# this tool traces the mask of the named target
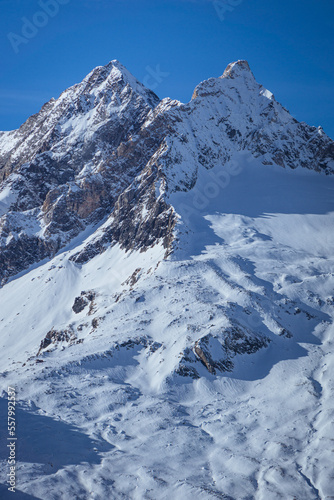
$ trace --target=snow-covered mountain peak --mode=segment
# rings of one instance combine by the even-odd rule
[[[7,248],[3,259],[7,263],[0,272],[0,280],[3,271],[8,276],[8,260],[17,255],[14,249],[22,238],[30,237],[26,240],[30,263],[46,254],[56,251],[93,221],[98,221],[110,213],[117,197],[131,182],[136,174],[145,166],[151,155],[151,144],[135,152],[123,153],[122,145],[137,135],[150,113],[160,102],[159,98],[137,80],[117,61],[112,61],[105,66],[100,66],[91,71],[83,81],[65,90],[57,100],[53,99],[43,106],[39,113],[29,118],[18,130],[0,135],[0,179],[5,183],[1,186],[0,213],[4,218],[1,222],[1,234],[12,234],[5,240]],[[32,252],[32,240],[48,242],[46,246],[42,243],[42,253]],[[27,230],[28,226],[34,227],[33,234]],[[13,217],[8,217],[7,212],[13,213]],[[13,248],[10,252],[7,243]],[[25,266],[28,262],[24,256]]]
[[[113,60],[104,66],[99,66],[95,68],[87,75],[79,86],[74,86],[82,94],[90,93],[96,96],[100,95],[111,89],[115,92],[121,94],[127,93],[125,89],[130,89],[143,97],[152,105],[156,106],[159,101],[158,97],[141,83],[117,60]]]
[[[0,136],[0,168],[5,166],[1,173],[4,180],[13,167],[18,168],[24,162],[30,161],[43,151],[56,148],[61,140],[57,153],[63,155],[68,153],[65,143],[72,148],[75,144],[95,135],[96,131],[106,127],[111,122],[124,120],[126,115],[131,118],[132,124],[136,121],[135,114],[142,122],[150,110],[155,108],[161,100],[150,90],[146,88],[118,61],[114,60],[104,66],[98,66],[87,75],[82,82],[74,85],[65,90],[57,99],[53,98],[41,108],[39,112],[32,116],[17,130],[9,132],[3,132]]]
[[[249,63],[245,60],[238,60],[238,61],[230,63],[226,68],[221,78],[235,78],[246,75],[254,78],[254,76],[250,68]]]
[[[217,78],[210,78],[200,83],[195,89],[193,95],[193,99],[200,96],[206,97],[208,95],[215,95],[219,96],[220,94],[232,91],[240,94],[241,99],[245,100],[245,93],[252,92],[258,92],[262,87],[256,80],[251,70],[247,61],[239,60],[228,65],[223,74],[223,75]]]

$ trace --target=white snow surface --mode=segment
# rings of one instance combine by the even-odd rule
[[[7,387],[17,388],[17,435],[18,441],[17,494],[23,498],[49,499],[159,499],[310,500],[334,498],[333,456],[334,306],[334,177],[299,168],[292,170],[262,163],[236,152],[224,168],[218,164],[210,170],[200,167],[196,184],[189,192],[173,192],[168,199],[179,215],[175,252],[165,261],[162,244],[143,252],[125,252],[116,245],[81,267],[69,259],[87,242],[79,239],[52,259],[16,276],[0,290],[1,429],[0,448],[0,497],[6,499],[7,461]],[[211,333],[211,350],[219,349],[222,332],[234,321],[270,339],[269,345],[253,354],[236,355],[232,372],[210,373],[197,358],[192,363],[201,378],[183,377],[177,370],[187,348],[191,353],[196,341]],[[72,341],[51,345],[36,357],[40,343],[50,329],[72,331]],[[97,293],[93,306],[75,315],[72,309],[75,297],[90,289]],[[85,232],[88,239],[95,237],[92,227]],[[283,327],[293,336],[281,335]]]

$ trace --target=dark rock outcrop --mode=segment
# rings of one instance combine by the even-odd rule
[[[96,295],[93,291],[87,291],[89,292],[82,291],[80,296],[76,297],[74,303],[72,307],[72,310],[77,314],[81,312],[89,305],[90,305],[90,311],[91,311],[93,307],[93,303]]]

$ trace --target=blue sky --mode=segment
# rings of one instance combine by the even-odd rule
[[[176,98],[184,102],[190,100],[194,87],[202,80],[222,74],[228,63],[240,59],[247,59],[257,80],[273,92],[275,96],[297,119],[316,126],[322,125],[326,133],[334,139],[334,87],[334,0],[326,0],[218,0],[0,0],[1,16],[0,23],[1,43],[0,62],[2,70],[0,84],[0,130],[15,129],[52,97],[57,97],[66,88],[82,80],[87,73],[97,65],[103,65],[113,59],[118,59],[140,80],[150,85],[159,96]]]

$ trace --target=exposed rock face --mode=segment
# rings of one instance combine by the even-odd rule
[[[206,335],[199,340],[195,342],[193,350],[187,349],[183,355],[177,373],[183,376],[188,376],[198,379],[199,375],[194,365],[198,359],[213,376],[218,372],[228,372],[233,370],[234,366],[234,357],[240,354],[252,354],[263,348],[267,347],[271,342],[270,338],[261,334],[257,334],[240,326],[236,325],[225,329],[216,336]]]
[[[142,85],[116,60],[107,65],[94,69],[82,82],[65,91],[57,100],[53,99],[15,131],[0,133],[0,248],[0,283],[42,259],[51,257],[90,225],[101,225],[94,237],[74,259],[79,263],[85,262],[111,244],[119,243],[122,248],[143,250],[163,240],[167,255],[171,252],[177,215],[169,201],[169,195],[175,191],[192,189],[196,182],[199,169],[223,165],[235,151],[248,151],[267,165],[274,164],[290,168],[303,167],[332,173],[334,169],[334,143],[319,129],[297,122],[274,98],[272,94],[257,83],[245,60],[230,64],[221,78],[210,78],[196,87],[192,101],[185,105],[169,99],[159,100],[156,95]]]
[[[39,351],[38,350],[37,356],[45,349],[49,347],[52,344],[57,344],[61,342],[73,342],[77,339],[74,333],[71,329],[67,329],[60,331],[58,331],[52,328],[46,335],[44,339],[41,341]]]
[[[92,291],[87,292],[83,291],[82,291],[80,296],[76,297],[73,306],[72,305],[72,310],[77,314],[78,314],[84,310],[89,304],[90,306],[89,314],[91,312],[94,306],[95,293]]]

